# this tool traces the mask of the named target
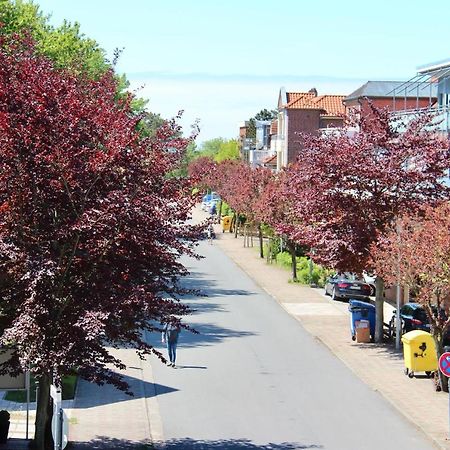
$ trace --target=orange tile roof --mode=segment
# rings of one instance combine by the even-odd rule
[[[322,96],[318,96],[313,101],[325,111],[325,113],[321,115],[332,116],[337,116],[345,114],[345,107],[343,103],[345,96],[341,95],[326,95]]]
[[[287,97],[288,103],[284,106],[288,109],[316,109],[322,110],[321,115],[328,116],[338,116],[345,113],[345,108],[342,102],[345,96],[341,95],[327,95],[317,96],[313,93],[307,92],[309,93],[287,93]]]
[[[287,104],[284,106],[287,108],[296,108],[303,109],[302,107],[303,105],[306,109],[310,103],[309,104],[309,100],[313,99],[315,97],[314,93],[306,92],[308,93],[293,92],[289,92],[291,93],[286,93],[287,100]],[[297,105],[301,105],[302,106],[297,106]]]
[[[269,157],[264,158],[262,162],[264,163],[262,164],[267,164],[276,162],[277,157],[276,153],[275,155],[267,156]]]

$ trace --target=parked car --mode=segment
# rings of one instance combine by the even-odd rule
[[[403,334],[410,331],[415,330],[421,330],[425,331],[430,332],[431,326],[429,322],[428,317],[422,305],[415,303],[407,303],[400,308],[401,329]],[[395,334],[396,310],[394,310],[393,315],[389,323],[389,335],[394,336]]]
[[[369,297],[371,293],[371,287],[361,278],[359,278],[355,275],[350,273],[339,273],[327,279],[325,286],[325,294],[331,296],[333,300],[340,300],[357,299],[365,301],[370,300]]]
[[[401,329],[401,334],[403,334],[415,330],[420,330],[428,332],[431,332],[431,327],[428,316],[423,306],[414,302],[404,304],[400,309]],[[388,328],[389,337],[395,338],[396,332],[396,310],[394,310],[392,318],[390,320]],[[444,345],[450,345],[450,329],[444,337]]]
[[[370,296],[375,296],[376,294],[376,290],[375,277],[371,275],[370,276],[367,272],[363,272],[363,276],[366,283],[370,286],[371,292]]]

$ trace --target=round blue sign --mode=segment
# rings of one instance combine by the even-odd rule
[[[439,361],[439,368],[440,370],[445,376],[450,377],[450,352],[445,352],[440,356]]]

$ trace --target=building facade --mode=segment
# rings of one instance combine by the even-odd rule
[[[276,134],[272,134],[271,143],[271,149],[273,153],[277,155],[277,171],[296,160],[300,154],[303,147],[302,138],[302,133],[311,134],[318,134],[323,130],[327,130],[331,128],[342,127],[345,108],[342,102],[345,96],[340,95],[323,95],[319,96],[316,89],[314,88],[307,92],[288,92],[282,87],[279,92],[278,105],[278,116],[272,129],[276,129]]]

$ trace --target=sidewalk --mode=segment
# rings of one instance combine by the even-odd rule
[[[316,289],[289,283],[289,272],[274,265],[267,264],[265,260],[260,258],[256,239],[254,248],[243,247],[243,237],[234,238],[234,234],[222,232],[221,225],[215,225],[216,237],[214,244],[218,246],[259,285],[281,305],[286,311],[297,319],[307,331],[326,346],[356,374],[365,383],[380,394],[430,438],[438,448],[450,449],[450,442],[447,438],[449,431],[448,394],[435,392],[433,381],[427,378],[409,378],[404,375],[403,354],[396,351],[393,346],[386,344],[359,344],[352,341],[350,334],[348,304],[341,302],[334,302],[323,294],[323,289]],[[389,319],[392,309],[391,305],[385,305],[385,321]]]
[[[0,391],[0,410],[7,410],[10,414],[10,425],[7,444],[0,445],[0,450],[5,449],[14,449],[18,450],[28,448],[28,444],[29,440],[33,439],[35,430],[36,402],[30,402],[29,407],[28,434],[28,440],[25,438],[27,437],[26,428],[27,415],[26,411],[27,407],[26,403],[22,403],[5,400],[6,391]],[[73,407],[73,400],[64,400],[61,405],[70,419],[70,414]]]

